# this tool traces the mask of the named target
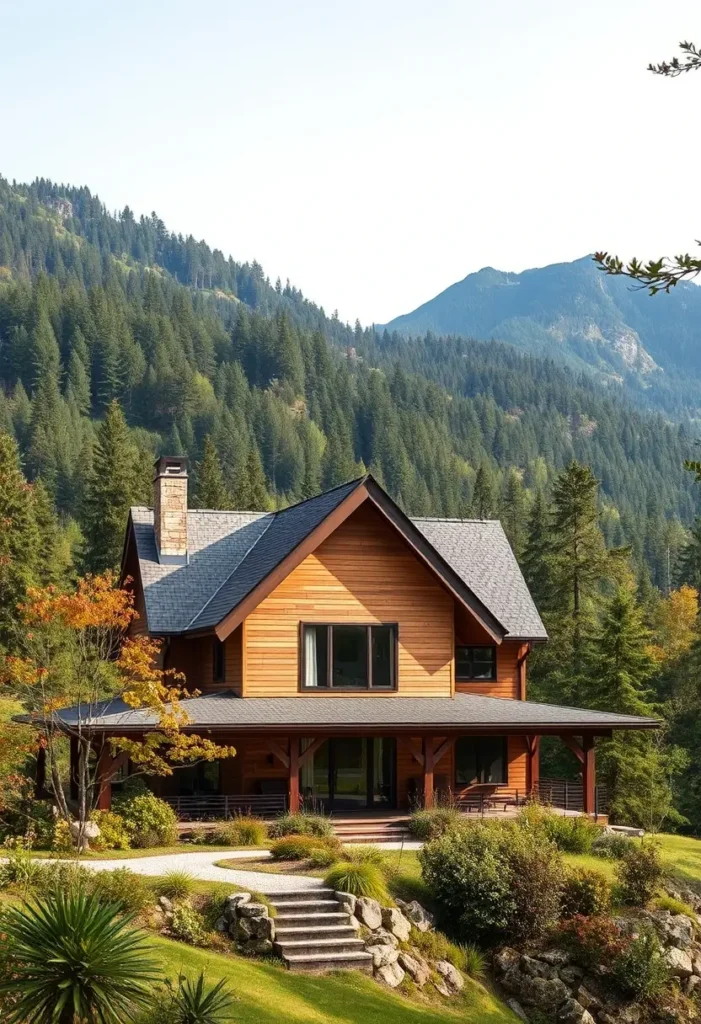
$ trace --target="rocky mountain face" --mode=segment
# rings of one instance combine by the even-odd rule
[[[603,276],[589,256],[570,263],[556,264],[515,274],[487,268],[471,274],[413,311],[391,321],[385,328],[407,336],[419,336],[429,332],[438,335],[457,335],[505,341],[536,354],[545,355],[619,383],[629,383],[638,388],[657,390],[681,387],[681,377],[701,377],[701,290],[693,283],[682,284],[669,295],[651,296],[633,287],[628,280]]]

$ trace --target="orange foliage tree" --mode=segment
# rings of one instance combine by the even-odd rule
[[[110,780],[111,755],[121,755],[142,773],[169,776],[178,765],[235,756],[234,748],[221,746],[188,730],[189,718],[181,701],[198,693],[184,690],[182,674],[163,667],[160,642],[145,636],[129,636],[129,627],[137,616],[131,590],[118,586],[113,573],[82,578],[72,592],[62,592],[53,587],[29,589],[26,602],[20,607],[21,627],[18,637],[21,655],[5,658],[3,678],[9,694],[18,699],[46,752],[47,784],[61,817],[68,823],[77,822],[72,831],[77,847],[83,848],[87,823],[97,803],[101,787]],[[140,740],[117,735],[103,741],[90,726],[95,717],[123,707],[149,710],[148,730]],[[60,740],[67,735],[77,743],[78,757],[73,773],[77,791],[76,807],[65,793],[60,766]]]

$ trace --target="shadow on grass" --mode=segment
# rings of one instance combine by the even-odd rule
[[[469,980],[462,996],[444,1007],[411,1000],[384,989],[371,979],[354,972],[336,972],[322,976],[292,973],[280,967],[235,956],[227,956],[189,947],[164,939],[157,939],[157,946],[169,973],[205,971],[209,981],[225,978],[236,999],[234,1017],[241,1024],[317,1024],[448,1024],[458,1020],[466,1024],[513,1024],[516,1018],[485,989]]]

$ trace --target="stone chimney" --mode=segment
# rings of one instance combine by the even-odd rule
[[[162,564],[186,564],[188,559],[187,532],[187,491],[188,479],[186,458],[175,456],[163,456],[155,461],[154,486],[154,526],[156,546],[159,560]]]

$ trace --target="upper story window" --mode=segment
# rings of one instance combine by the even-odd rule
[[[217,683],[221,683],[225,682],[226,669],[225,662],[225,643],[216,637],[213,642],[213,681]]]
[[[301,685],[303,689],[361,689],[390,690],[396,688],[397,668],[397,624],[369,625],[333,624],[303,624],[301,630]]]
[[[458,645],[456,649],[456,681],[494,681],[497,677],[497,665],[496,646],[466,646]]]

